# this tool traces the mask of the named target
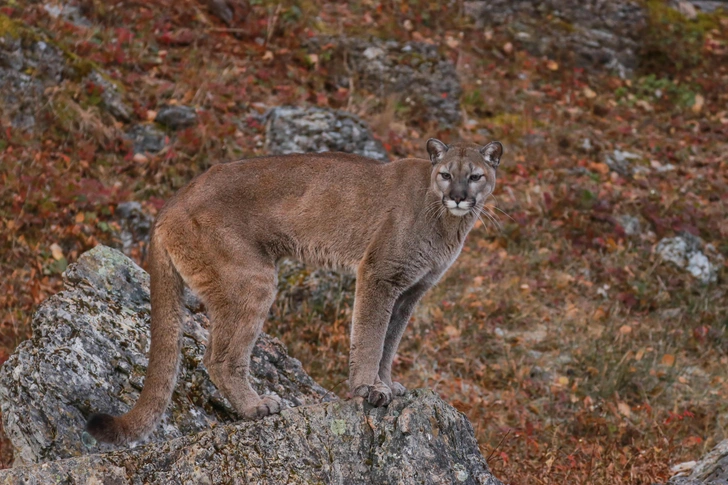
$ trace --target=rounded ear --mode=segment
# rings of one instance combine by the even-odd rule
[[[431,162],[435,164],[440,161],[448,150],[448,146],[439,140],[434,138],[430,138],[426,143],[426,147],[429,154]]]
[[[494,141],[484,146],[479,150],[487,162],[494,167],[498,167],[503,151],[503,147],[501,143],[497,141]]]

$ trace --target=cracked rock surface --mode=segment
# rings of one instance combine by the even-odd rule
[[[103,246],[99,246],[83,254],[65,273],[65,290],[53,296],[40,305],[32,321],[33,337],[21,344],[0,370],[0,406],[5,431],[14,446],[15,466],[81,455],[90,452],[82,445],[81,434],[87,417],[93,412],[120,414],[129,410],[138,398],[146,371],[150,315],[149,276],[131,260],[116,250]],[[195,313],[187,309],[186,314],[180,371],[172,403],[149,441],[164,441],[207,429],[214,423],[229,423],[235,419],[232,409],[212,384],[202,363],[207,335],[207,320],[203,313]],[[260,394],[275,393],[289,406],[317,403],[334,397],[313,381],[304,371],[299,361],[288,356],[281,342],[263,334],[256,345],[252,360],[253,385]],[[103,444],[93,451],[107,451],[114,448]]]
[[[53,462],[33,467],[16,468],[0,472],[0,484],[31,483],[104,483],[123,484],[150,483],[183,484],[251,483],[260,484],[303,484],[322,483],[343,484],[462,484],[501,485],[500,481],[492,476],[474,438],[472,427],[463,415],[428,390],[416,390],[396,399],[387,408],[373,408],[359,401],[333,402],[289,409],[260,421],[224,425],[194,435],[132,449]]]

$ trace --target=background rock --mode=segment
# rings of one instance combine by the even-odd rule
[[[0,115],[15,128],[23,130],[32,130],[36,125],[39,113],[46,104],[45,89],[59,84],[68,76],[72,74],[72,70],[67,66],[63,55],[59,50],[45,42],[26,35],[21,31],[13,31],[13,24],[3,27],[8,30],[0,38]]]
[[[42,303],[33,319],[33,337],[21,344],[0,370],[0,406],[5,431],[13,444],[16,465],[34,463],[81,455],[88,452],[82,445],[81,436],[86,418],[91,412],[101,411],[118,414],[128,411],[137,400],[146,370],[149,339],[149,310],[148,275],[129,259],[117,251],[103,246],[84,253],[65,273],[65,290]],[[167,440],[209,428],[214,422],[230,422],[234,420],[232,410],[211,382],[201,362],[205,349],[207,320],[203,314],[186,311],[181,368],[172,403],[149,441]],[[259,393],[276,393],[289,406],[317,403],[335,397],[316,384],[303,370],[298,360],[289,357],[279,341],[263,335],[256,345],[252,360],[253,385]],[[109,445],[101,445],[96,451],[111,450]]]
[[[355,89],[368,91],[382,99],[393,96],[404,106],[409,107],[412,111],[412,117],[437,122],[446,127],[458,125],[461,117],[459,100],[462,91],[455,67],[452,62],[439,54],[436,46],[420,42],[408,42],[403,44],[395,41],[384,41],[374,38],[370,39],[343,37],[319,37],[309,41],[309,51],[318,54],[323,50],[323,46],[333,45],[334,53],[329,63],[333,84],[348,89],[353,81]]]
[[[104,108],[120,121],[129,122],[132,117],[132,109],[124,103],[116,86],[110,81],[94,70],[86,79],[104,90],[101,94],[102,104]]]
[[[485,0],[464,2],[465,11],[474,18],[479,26],[509,24],[516,34],[515,38],[527,50],[535,55],[547,55],[560,61],[595,70],[612,70],[626,78],[638,66],[638,50],[641,32],[646,25],[646,11],[640,3],[629,0]]]
[[[194,435],[135,449],[54,462],[40,466],[0,471],[0,484],[31,483],[109,483],[120,484],[143,483],[213,483],[300,484],[318,483],[375,484],[464,484],[497,485],[502,483],[492,476],[474,438],[472,428],[464,416],[430,391],[417,390],[397,399],[386,408],[373,408],[355,401],[329,403],[286,410],[281,414],[258,421],[222,426]]]
[[[127,133],[127,137],[132,141],[134,154],[147,152],[150,153],[155,153],[160,151],[164,148],[165,144],[166,135],[161,131],[152,125],[144,124],[133,126]]]
[[[121,250],[125,255],[130,256],[132,248],[135,244],[143,242],[143,249],[145,249],[150,239],[154,220],[152,216],[145,211],[140,203],[136,201],[131,201],[118,204],[115,211],[115,215],[121,229],[118,235],[121,245]]]
[[[705,284],[717,281],[718,268],[722,265],[722,256],[710,245],[703,246],[703,241],[699,238],[687,232],[684,232],[673,238],[664,238],[656,246],[655,251],[662,259],[671,262],[677,266],[687,271],[700,281]],[[713,258],[708,257],[704,252],[708,252]]]
[[[164,105],[159,110],[155,119],[155,121],[171,129],[176,130],[188,127],[194,125],[197,121],[197,115],[194,109],[186,106],[178,105]]]
[[[281,154],[313,152],[340,151],[357,154],[385,162],[390,160],[381,143],[375,139],[369,126],[359,118],[343,111],[320,108],[277,107],[268,111],[266,126],[266,142],[268,151],[273,154]]]

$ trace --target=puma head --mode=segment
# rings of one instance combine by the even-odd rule
[[[432,188],[441,198],[442,203],[452,215],[461,217],[482,206],[485,200],[494,191],[496,179],[496,172],[503,150],[502,143],[495,141],[484,146],[468,143],[459,143],[451,145],[446,145],[442,142],[434,138],[427,141],[427,149],[433,165],[432,178]]]

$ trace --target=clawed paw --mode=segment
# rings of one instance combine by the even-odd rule
[[[359,386],[354,390],[353,395],[365,398],[370,404],[376,407],[387,406],[392,400],[393,396],[391,388],[382,382],[377,382],[373,385],[363,385]]]
[[[397,382],[393,382],[391,386],[390,385],[393,396],[403,396],[407,391],[407,390],[401,383]]]
[[[280,413],[283,408],[282,400],[278,396],[272,395],[263,395],[254,405],[247,407],[243,414],[245,418],[255,420],[274,414]]]

